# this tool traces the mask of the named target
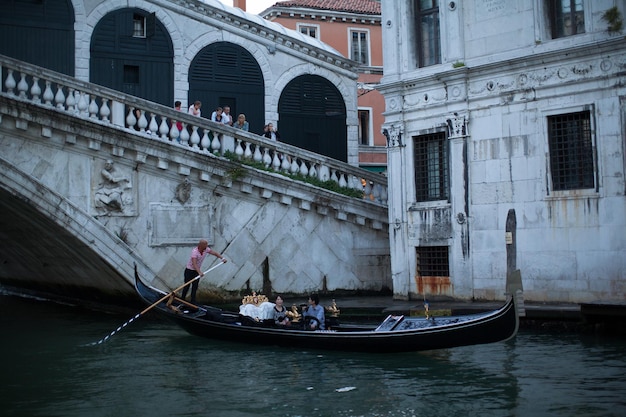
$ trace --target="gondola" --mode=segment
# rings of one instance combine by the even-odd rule
[[[168,293],[150,286],[143,282],[135,269],[136,290],[139,296],[157,312],[175,323],[191,334],[213,339],[244,343],[250,345],[277,345],[284,347],[379,353],[421,351],[500,342],[513,338],[518,330],[519,318],[517,298],[521,291],[521,276],[517,273],[519,284],[507,284],[507,300],[501,308],[488,312],[457,316],[431,317],[412,317],[401,315],[390,315],[379,324],[374,326],[334,324],[327,330],[307,330],[296,322],[288,327],[275,325],[264,320],[259,321],[235,312],[229,312],[215,307],[203,305],[196,306],[178,298],[174,292]]]

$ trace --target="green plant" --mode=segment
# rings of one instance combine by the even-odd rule
[[[268,172],[274,172],[297,181],[306,183],[341,194],[351,197],[358,198],[363,198],[364,194],[362,190],[353,189],[348,187],[340,187],[338,183],[332,180],[322,181],[314,177],[310,177],[299,174],[293,174],[280,171],[276,171],[270,167],[266,167],[264,163],[243,159],[239,159],[236,154],[229,151],[226,151],[223,156],[234,162],[257,169]],[[244,176],[246,171],[243,168],[239,167],[228,170],[228,174],[231,179],[236,180]]]
[[[229,170],[228,169],[227,175],[234,181],[238,180],[244,177],[246,172],[243,168],[240,167],[236,167]]]
[[[466,65],[463,62],[457,61],[452,64],[453,68],[458,68],[463,67]]]
[[[623,25],[623,20],[622,15],[619,9],[615,6],[606,10],[601,18],[609,24],[608,29],[609,33],[617,32],[621,32]]]

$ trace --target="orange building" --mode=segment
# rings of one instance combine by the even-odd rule
[[[387,164],[386,139],[381,132],[381,126],[384,120],[383,113],[385,107],[384,98],[376,89],[383,74],[383,63],[380,2],[375,0],[292,0],[277,2],[259,15],[264,18],[313,37],[329,45],[345,56],[360,63],[358,83],[359,153],[359,167],[385,173]]]

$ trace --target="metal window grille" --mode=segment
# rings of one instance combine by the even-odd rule
[[[414,158],[415,172],[416,202],[424,201],[447,200],[449,195],[448,148],[445,132],[436,133],[425,135],[414,138]]]
[[[449,277],[449,265],[448,246],[435,246],[433,247],[416,247],[417,267],[417,275],[423,277],[428,276]]]
[[[440,29],[439,12],[439,0],[415,0],[416,20],[416,31],[417,43],[418,67],[425,67],[441,63]]]
[[[552,35],[553,39],[570,36],[582,33],[585,33],[584,11],[583,4],[583,0],[548,0],[549,13]]]
[[[566,190],[594,188],[595,184],[593,148],[591,129],[590,111],[579,112],[548,117],[548,134],[550,157],[550,166],[553,190]]]

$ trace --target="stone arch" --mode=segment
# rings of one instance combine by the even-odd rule
[[[264,120],[264,83],[261,70],[253,55],[239,45],[224,41],[209,43],[196,54],[189,67],[189,103],[199,99],[203,104],[203,115],[208,118],[217,106],[229,106],[233,115],[241,113],[245,113],[251,132],[262,132]]]
[[[76,14],[71,0],[50,0],[46,2],[27,2],[16,0],[3,0],[0,4],[0,53],[71,76],[75,75],[75,28]]]
[[[348,156],[348,148],[346,118],[346,105],[343,97],[335,85],[327,79],[317,74],[302,74],[290,81],[282,90],[278,105],[279,116],[281,121],[280,125],[281,141],[342,161],[347,162]]]
[[[172,106],[174,99],[174,50],[170,35],[164,24],[152,13],[143,9],[130,7],[117,9],[108,13],[99,20],[92,33],[90,47],[90,81],[101,85],[168,106]],[[134,22],[138,17],[144,21],[144,34],[133,36]]]
[[[165,12],[163,8],[157,7],[154,3],[138,0],[131,6],[123,5],[113,2],[103,2],[93,9],[91,13],[86,16],[81,26],[82,38],[77,37],[76,44],[77,51],[89,51],[93,32],[99,21],[105,16],[111,12],[121,9],[132,7],[144,10],[150,13],[155,13],[156,18],[165,28],[169,36],[174,52],[173,56],[174,72],[175,77],[180,76],[180,71],[176,70],[181,66],[183,57],[178,51],[184,51],[185,47],[181,30],[169,13]],[[90,66],[89,64],[90,56],[82,59],[80,69],[81,79],[89,81]],[[175,78],[174,83],[175,92],[178,86]]]

